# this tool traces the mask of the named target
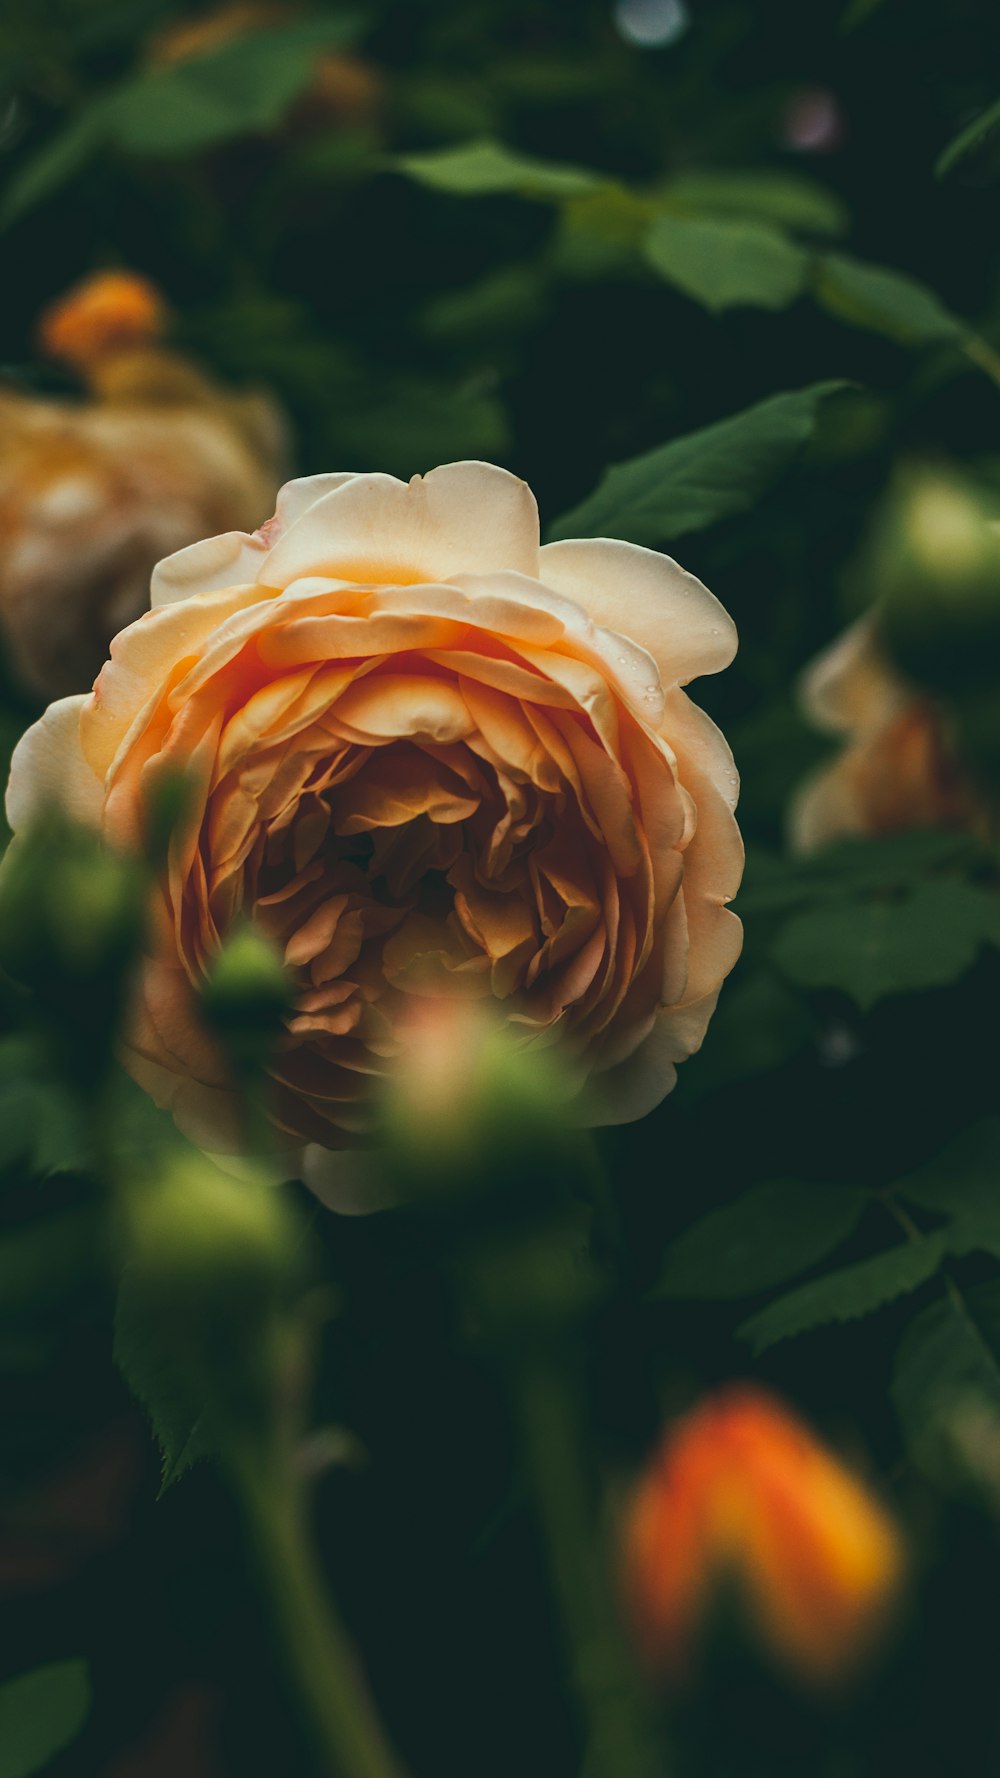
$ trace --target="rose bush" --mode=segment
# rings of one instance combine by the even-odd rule
[[[722,983],[740,951],[741,924],[725,907],[739,885],[743,853],[735,821],[736,775],[726,741],[680,688],[697,675],[723,669],[735,652],[735,626],[708,589],[662,554],[606,539],[540,545],[536,504],[525,483],[490,464],[454,463],[405,484],[383,474],[317,476],[287,485],[274,518],[252,537],[235,531],[183,549],[154,572],[151,610],[119,635],[92,692],[55,703],[17,746],[7,809],[16,832],[53,800],[121,848],[142,848],[148,799],[165,776],[183,768],[191,780],[192,811],[171,843],[125,1059],[130,1071],[193,1139],[220,1152],[239,1146],[239,1113],[227,1067],[198,1020],[197,989],[225,934],[247,914],[276,941],[296,975],[297,999],[274,1064],[270,1116],[286,1142],[342,1146],[367,1128],[373,1081],[392,1063],[396,1014],[416,994],[492,998],[528,1044],[564,1038],[585,1077],[587,1122],[639,1118],[671,1089],[676,1064],[701,1044]]]

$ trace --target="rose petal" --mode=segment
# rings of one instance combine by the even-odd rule
[[[526,484],[508,472],[481,462],[464,462],[441,467],[406,484],[387,474],[358,475],[318,499],[281,535],[259,571],[266,584],[284,586],[301,574],[324,572],[360,582],[390,583],[446,580],[456,573],[512,568],[528,575],[538,574],[538,517],[534,499]]]
[[[664,686],[683,684],[700,675],[720,671],[732,661],[738,644],[735,625],[721,604],[700,581],[667,556],[634,544],[604,539],[557,542],[542,547],[539,573],[545,584],[577,602],[596,624],[642,645],[657,664]]]
[[[50,705],[42,717],[20,738],[13,752],[6,795],[6,814],[9,826],[17,834],[48,808],[59,808],[72,819],[89,826],[100,826],[103,807],[103,789],[101,781],[84,756],[81,743],[81,713],[88,699],[82,695],[64,698]]]

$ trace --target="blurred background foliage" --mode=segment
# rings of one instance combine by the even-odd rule
[[[748,1374],[776,1385],[845,1449],[869,1455],[916,1548],[911,1608],[889,1661],[845,1702],[816,1703],[724,1649],[711,1679],[674,1714],[673,1768],[696,1778],[872,1778],[889,1770],[981,1776],[1000,1760],[994,1667],[1000,1497],[1000,1159],[996,1036],[1000,933],[995,814],[1000,715],[995,579],[946,684],[933,667],[958,620],[923,560],[933,636],[921,655],[886,568],[914,473],[959,485],[984,524],[1000,513],[1000,137],[988,128],[1000,78],[1000,14],[984,0],[620,0],[618,6],[513,0],[194,10],[161,0],[8,0],[0,27],[0,163],[5,381],[25,396],[69,398],[75,384],[36,350],[38,315],[86,271],[121,265],[154,279],[171,307],[174,341],[224,385],[266,391],[284,410],[297,472],[346,467],[411,475],[452,457],[493,457],[530,481],[552,534],[607,532],[676,551],[734,613],[742,641],[736,666],[696,692],[732,741],[743,779],[746,949],[703,1047],[659,1112],[601,1140],[610,1186],[606,1292],[586,1323],[586,1389],[598,1465],[614,1487],[641,1462],[665,1416],[720,1379]],[[310,1770],[243,1564],[233,1512],[213,1470],[202,1464],[159,1501],[156,1453],[110,1358],[114,1284],[94,1154],[72,1061],[108,1033],[71,1031],[54,1062],[49,1041],[85,976],[112,967],[99,947],[41,985],[41,1028],[19,988],[4,987],[0,1087],[3,1491],[0,1551],[6,1673],[45,1668],[56,1774],[123,1778]],[[324,1553],[392,1733],[416,1774],[575,1774],[579,1750],[508,1407],[447,1286],[447,1234],[402,1211],[350,1222],[317,1212],[301,1192],[319,1274],[338,1305],[324,1326],[311,1442]],[[796,695],[799,672],[874,601],[885,603],[879,636],[914,701],[942,726],[968,797],[869,819],[867,835],[792,854],[788,811],[808,774],[836,755]],[[10,745],[38,706],[9,673],[1,725]],[[18,975],[28,930],[8,890],[2,964]],[[76,889],[54,864],[51,923],[73,922]],[[86,1716],[77,1657],[88,1660],[95,1703]],[[112,1019],[114,995],[88,1002],[98,1023]]]

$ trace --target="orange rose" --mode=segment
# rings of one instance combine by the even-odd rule
[[[713,1598],[733,1584],[754,1629],[774,1656],[806,1680],[825,1682],[844,1676],[870,1646],[897,1591],[903,1566],[899,1533],[878,1502],[780,1403],[755,1386],[743,1385],[724,1390],[693,1411],[669,1432],[637,1489],[625,1526],[624,1577],[631,1620],[641,1649],[651,1665],[677,1678],[689,1671]]]
[[[673,1085],[675,1064],[700,1046],[720,988],[740,949],[741,924],[725,907],[739,884],[743,855],[735,819],[736,776],[725,740],[679,688],[697,674],[722,669],[735,652],[735,627],[711,593],[664,555],[607,539],[539,546],[537,508],[526,484],[492,465],[460,462],[405,484],[383,474],[316,476],[286,486],[274,519],[251,537],[235,531],[180,551],[154,572],[151,611],[119,635],[91,694],[57,702],[20,742],[12,763],[7,813],[17,831],[51,798],[124,849],[142,847],[145,800],[162,775],[187,770],[196,808],[173,845],[158,897],[156,932],[125,1060],[132,1073],[196,1141],[220,1151],[238,1146],[238,1120],[226,1067],[198,1022],[195,991],[233,921],[247,914],[278,942],[298,978],[298,1000],[273,1067],[272,1119],[289,1143],[343,1144],[369,1125],[371,1085],[394,1057],[396,1015],[417,995],[492,997],[527,1044],[564,1038],[592,1083],[585,1100],[587,1122],[625,1121],[645,1114]]]
[[[817,727],[845,739],[842,754],[806,782],[793,802],[790,820],[792,844],[799,850],[809,852],[842,837],[887,834],[920,827],[977,825],[977,801],[955,755],[941,708],[893,669],[878,646],[870,617],[855,623],[808,667],[801,681],[803,710]]]

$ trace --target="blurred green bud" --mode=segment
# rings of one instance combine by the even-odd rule
[[[451,1256],[462,1300],[480,1341],[512,1357],[564,1339],[601,1296],[604,1283],[590,1257],[601,1212],[602,1180],[590,1139],[577,1127],[571,1105],[579,1089],[562,1054],[551,1048],[528,1047],[480,1001],[419,1000],[396,1028],[402,1045],[382,1103],[382,1134],[389,1171],[402,1197],[447,1218]]]
[[[537,1214],[540,1200],[558,1198],[569,1150],[580,1143],[568,1107],[578,1088],[561,1056],[550,1049],[527,1048],[480,1001],[418,1000],[397,1027],[400,1049],[382,1097],[382,1136],[405,1194],[441,1204],[459,1197],[501,1195],[512,1208],[526,1199]]]
[[[207,1026],[220,1038],[238,1069],[254,1071],[267,1064],[293,1000],[294,982],[292,972],[285,966],[275,945],[247,923],[235,929],[228,937],[206,977],[201,994],[202,1015]]]
[[[253,1424],[271,1409],[276,1382],[284,1357],[284,1337],[298,1272],[299,1225],[282,1191],[255,1178],[232,1178],[203,1155],[193,1150],[169,1155],[154,1179],[131,1188],[126,1207],[127,1281],[131,1326],[142,1326],[144,1343],[169,1354],[171,1364],[182,1368],[192,1388],[210,1408],[216,1433],[224,1422]],[[123,1354],[126,1371],[135,1361],[127,1351]]]
[[[550,1125],[559,1096],[566,1098],[567,1083],[549,1052],[522,1049],[504,1026],[491,1017],[481,1004],[447,999],[420,999],[397,1025],[401,1048],[385,1101],[386,1125],[412,1158],[433,1156],[440,1162],[460,1160],[495,1143],[520,1142],[535,1125]]]
[[[952,698],[997,679],[1000,660],[1000,533],[979,493],[956,476],[918,472],[903,480],[880,514],[865,563],[876,603],[878,634],[889,656],[908,678],[932,692]]]
[[[12,844],[0,871],[0,969],[34,992],[36,1008],[64,1066],[77,1075],[93,1077],[106,1065],[122,1011],[129,975],[141,947],[146,915],[147,877],[141,862],[106,849],[98,835],[52,815]]]

